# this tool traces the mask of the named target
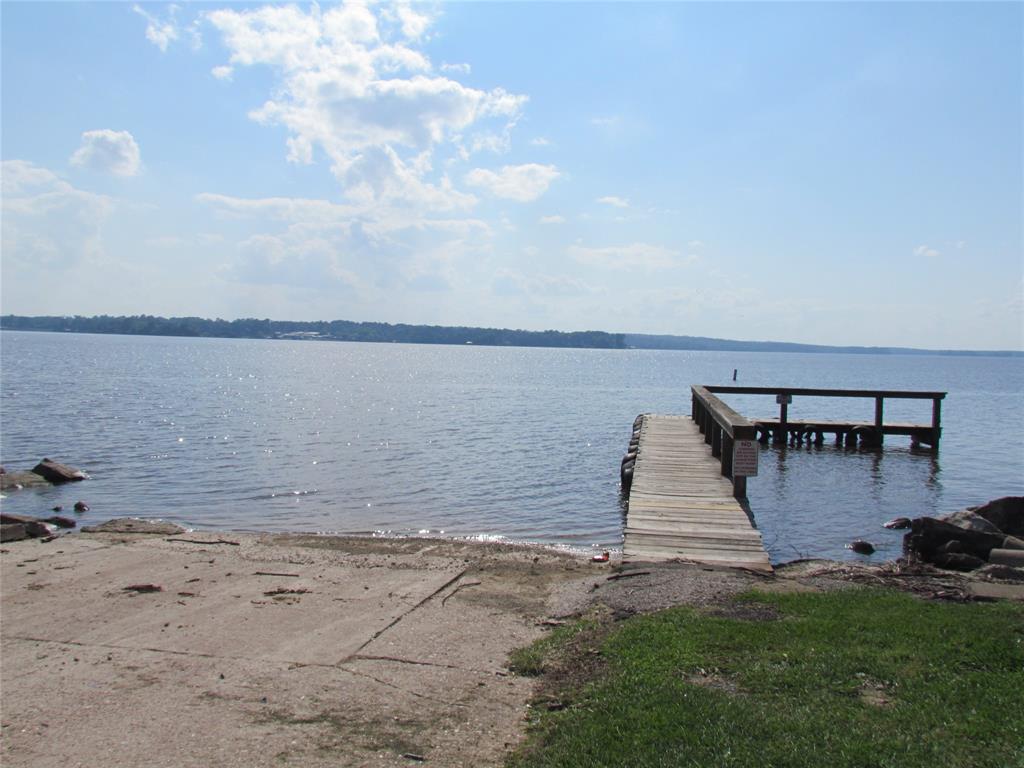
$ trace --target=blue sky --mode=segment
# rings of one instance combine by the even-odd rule
[[[822,343],[985,349],[1024,349],[1023,5],[1016,3],[523,3],[262,5],[261,4],[2,3],[2,312],[22,314],[146,314],[353,320],[682,334]]]

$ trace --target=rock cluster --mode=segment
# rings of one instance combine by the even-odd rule
[[[973,571],[989,564],[1017,569],[1024,569],[1024,497],[1004,497],[978,507],[972,507],[941,518],[921,517],[912,520],[909,532],[905,535],[903,543],[904,552],[909,556],[945,569],[961,571]]]
[[[54,536],[59,528],[74,528],[78,523],[73,519],[57,515],[46,518],[41,518],[23,515],[4,513],[0,515],[0,542],[16,541],[27,538],[44,538]]]
[[[88,477],[84,472],[78,469],[52,460],[48,458],[44,458],[29,471],[8,472],[0,466],[0,490],[17,490],[22,488],[44,486],[84,480]]]

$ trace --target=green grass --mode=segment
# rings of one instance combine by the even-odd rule
[[[768,620],[726,618],[681,608],[633,618],[597,635],[603,662],[599,679],[576,681],[553,695],[571,705],[558,712],[536,706],[527,740],[510,760],[510,766],[888,766],[911,767],[1024,766],[1024,611],[1020,605],[929,603],[895,592],[860,589],[818,594],[746,594],[728,613],[777,616]],[[595,628],[592,623],[541,641],[528,655],[532,670],[540,669],[561,653],[561,667],[573,668],[572,655]]]
[[[512,672],[525,676],[538,676],[544,672],[549,658],[567,648],[579,637],[594,633],[599,626],[593,617],[587,617],[578,621],[560,626],[545,636],[530,645],[514,650],[510,655],[509,667]]]

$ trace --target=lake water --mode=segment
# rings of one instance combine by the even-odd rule
[[[949,391],[943,407],[944,433],[939,456],[910,451],[908,438],[890,437],[882,453],[862,453],[835,448],[765,448],[758,476],[748,483],[749,501],[774,562],[803,556],[856,557],[843,548],[853,538],[865,537],[879,548],[876,558],[897,556],[902,535],[880,528],[891,517],[943,513],[1005,495],[1024,494],[1024,360],[998,357],[880,356],[713,352],[571,350],[112,336],[5,332],[1,333],[0,461],[9,469],[30,469],[43,455],[83,468],[92,479],[69,486],[11,492],[2,503],[6,511],[35,515],[82,498],[92,506],[83,523],[125,515],[166,518],[200,529],[416,534],[493,538],[601,548],[621,546],[623,518],[618,471],[635,416],[641,412],[690,413],[690,383],[729,384],[735,367],[742,385]],[[790,418],[873,418],[873,401],[795,399]],[[886,401],[886,419],[931,422],[931,401]],[[733,397],[728,400],[744,415],[773,415],[777,410],[771,398]]]

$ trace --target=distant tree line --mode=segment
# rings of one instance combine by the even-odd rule
[[[6,315],[0,317],[0,328],[10,330],[165,336],[275,339],[280,338],[305,338],[321,340],[431,344],[469,344],[485,346],[511,346],[618,349],[625,348],[624,335],[597,331],[569,332],[434,326],[345,321],[280,321],[250,318],[232,320],[179,317],[166,318],[148,315],[126,316],[44,316],[34,317]]]
[[[930,350],[900,347],[833,346],[771,341],[745,341],[705,337],[668,335],[623,334],[627,347],[637,349],[681,350],[696,351],[775,352],[850,354],[895,354],[1024,357],[1021,351]]]
[[[926,350],[894,347],[844,347],[763,341],[742,341],[707,337],[611,333],[596,331],[575,332],[541,331],[356,322],[343,320],[306,322],[248,318],[232,320],[179,317],[167,318],[147,315],[127,316],[26,316],[0,315],[0,329],[11,330],[167,336],[275,339],[312,339],[342,341],[391,342],[426,344],[468,344],[472,345],[576,348],[786,352],[860,354],[927,354],[1024,357],[1021,351]]]

